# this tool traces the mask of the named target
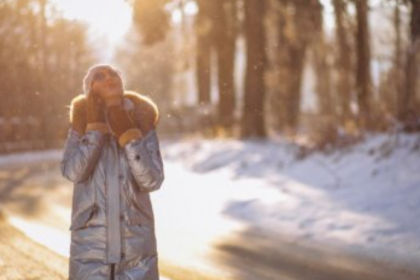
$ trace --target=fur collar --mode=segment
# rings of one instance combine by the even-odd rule
[[[159,111],[155,103],[148,97],[142,94],[132,91],[125,91],[123,95],[123,102],[125,110],[127,110],[132,118],[135,122],[138,127],[145,135],[150,130],[156,128],[159,120]],[[82,121],[86,124],[86,106],[87,100],[85,94],[80,94],[74,98],[71,102],[70,109],[70,123]]]

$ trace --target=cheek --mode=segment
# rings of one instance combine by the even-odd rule
[[[99,94],[101,90],[100,89],[98,85],[96,84],[98,83],[93,83],[91,87],[92,92],[95,92],[95,94]]]
[[[104,92],[103,87],[98,83],[94,83],[92,86],[92,91],[93,91],[100,96],[102,96]]]
[[[119,87],[122,87],[122,83],[123,84],[121,79],[118,79],[118,83]]]

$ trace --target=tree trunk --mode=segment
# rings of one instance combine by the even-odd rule
[[[394,63],[397,70],[398,76],[396,84],[397,84],[397,94],[402,92],[401,73],[401,69],[403,64],[402,53],[402,48],[401,27],[402,26],[401,19],[401,13],[400,0],[396,0],[394,11],[394,18],[395,40],[395,46]]]
[[[198,93],[198,104],[207,104],[211,102],[211,98],[210,94],[211,88],[211,51],[212,47],[211,32],[211,21],[209,13],[207,7],[203,1],[197,1],[199,7],[199,11],[197,15],[196,28],[196,38],[197,42],[196,49],[196,78]]]
[[[401,0],[395,0],[394,3],[393,27],[395,35],[394,44],[393,64],[392,67],[387,74],[385,79],[382,85],[381,93],[383,96],[384,102],[383,102],[386,106],[387,112],[391,117],[399,118],[399,107],[401,103],[401,98],[403,95],[404,88],[403,85],[404,80],[403,75],[404,71],[401,29],[402,29],[401,12]]]
[[[331,86],[331,77],[330,54],[330,47],[328,43],[325,38],[324,34],[322,16],[322,8],[318,9],[311,9],[314,15],[317,19],[316,21],[320,23],[320,26],[316,30],[314,38],[313,48],[313,56],[316,79],[316,92],[318,96],[320,114],[326,118],[332,125],[332,121],[335,120],[335,101],[332,95]]]
[[[288,84],[288,89],[286,93],[286,122],[287,128],[292,131],[296,131],[299,121],[301,98],[302,79],[306,55],[307,47],[306,42],[301,44],[293,45],[288,47],[287,53],[289,58],[288,61],[288,67],[290,75],[290,81]]]
[[[357,96],[359,111],[359,126],[364,130],[371,127],[370,113],[371,91],[370,61],[369,25],[368,22],[368,0],[356,0],[357,26],[357,91]]]
[[[341,124],[345,125],[347,121],[351,118],[350,104],[351,100],[351,55],[352,50],[351,49],[348,35],[348,31],[345,26],[344,16],[346,15],[346,3],[342,0],[333,0],[334,12],[335,12],[336,32],[336,37],[338,41],[338,58],[336,68],[338,69],[338,73],[337,90],[339,98],[340,118]]]
[[[299,124],[301,97],[302,80],[306,57],[306,53],[310,44],[314,38],[314,34],[319,34],[320,30],[320,18],[319,16],[321,7],[318,0],[303,0],[295,1],[279,0],[279,6],[278,51],[276,64],[278,68],[278,72],[279,88],[276,94],[276,101],[274,106],[278,107],[278,124],[282,129],[286,128],[291,134],[295,133]],[[295,11],[293,14],[289,11]]]
[[[40,77],[40,101],[43,107],[42,110],[42,116],[44,121],[42,127],[43,131],[44,141],[45,148],[53,146],[54,139],[53,130],[50,128],[55,126],[52,123],[54,119],[50,117],[53,115],[52,110],[54,110],[54,98],[49,93],[49,87],[47,83],[47,77],[49,77],[49,72],[47,61],[48,46],[46,41],[48,37],[46,8],[47,2],[46,0],[39,0],[40,9],[39,14],[40,25],[39,42],[40,49],[38,50],[40,58],[39,70],[41,74]],[[46,105],[49,104],[50,106]]]
[[[411,42],[407,52],[406,61],[406,70],[405,88],[400,100],[400,104],[399,117],[400,121],[407,123],[412,122],[415,114],[416,108],[416,88],[418,76],[418,68],[417,66],[418,54],[420,47],[420,2],[417,0],[411,0],[411,8],[410,31]]]
[[[323,33],[320,33],[317,41],[314,47],[314,60],[316,75],[316,90],[318,97],[319,103],[320,114],[330,120],[335,119],[335,99],[332,94],[331,85],[331,67],[328,58],[330,51],[330,47],[325,41]]]
[[[216,30],[217,42],[218,84],[219,93],[218,114],[219,119],[218,123],[226,129],[231,129],[234,121],[235,98],[234,75],[234,62],[236,35],[236,0],[218,0],[218,10],[219,18],[214,22]]]
[[[210,73],[211,49],[206,39],[204,38],[197,38],[197,51],[196,64],[197,62],[196,70],[198,94],[198,104],[207,104],[211,102],[210,93],[210,87],[211,89],[210,80]]]
[[[243,109],[241,129],[241,138],[256,137],[266,137],[264,110],[265,90],[264,79],[264,75],[266,63],[265,44],[265,33],[263,21],[265,10],[265,1],[257,0],[244,0],[245,16],[246,53],[246,66],[245,89]]]

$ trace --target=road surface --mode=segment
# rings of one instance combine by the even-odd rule
[[[178,187],[179,181],[173,174],[180,174],[180,170],[171,171],[172,165],[167,163],[166,168],[167,174],[164,188],[178,188],[180,189],[167,195],[152,194],[152,199],[156,215],[156,229],[158,237],[159,265],[162,275],[173,280],[294,280],[360,280],[411,280],[420,279],[420,269],[403,267],[396,265],[383,263],[342,252],[340,249],[318,244],[303,244],[287,236],[270,236],[251,227],[243,228],[217,214],[212,215],[211,206],[209,211],[193,211],[204,203],[197,201],[185,194],[185,188]],[[72,185],[61,176],[58,161],[58,156],[24,164],[0,165],[0,209],[5,214],[0,223],[0,279],[61,279],[65,277],[70,237],[69,231]],[[18,271],[28,254],[36,255],[39,250],[40,257],[38,261],[32,262],[41,272],[27,268],[29,273],[33,271],[33,277],[20,277],[19,273],[12,277],[14,268]],[[185,210],[182,217],[177,217],[175,207],[191,207],[190,217],[185,217]],[[31,239],[24,239],[31,244],[29,251],[15,246],[25,237],[21,232],[25,233]],[[14,262],[4,256],[20,256],[12,259],[20,260]],[[42,273],[55,276],[41,278]],[[178,201],[178,204],[170,204],[167,200]],[[45,259],[57,261],[45,263]],[[57,263],[52,267],[48,266],[53,263]]]

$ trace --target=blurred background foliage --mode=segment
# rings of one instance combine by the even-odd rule
[[[87,23],[64,17],[55,4],[59,0],[0,0],[0,152],[5,153],[26,150],[60,148],[68,130],[68,106],[72,98],[82,92],[82,78],[91,64],[103,62],[116,64],[124,74],[126,88],[138,91],[152,97],[160,108],[162,117],[159,129],[162,134],[173,135],[196,133],[212,137],[262,138],[281,136],[297,139],[302,136],[315,148],[335,147],[354,142],[368,132],[418,132],[419,126],[418,56],[420,45],[420,1],[414,0],[121,0],[130,7],[131,26],[109,57],[104,58],[104,50],[112,49],[90,33]],[[109,13],[109,22],[121,20]]]

